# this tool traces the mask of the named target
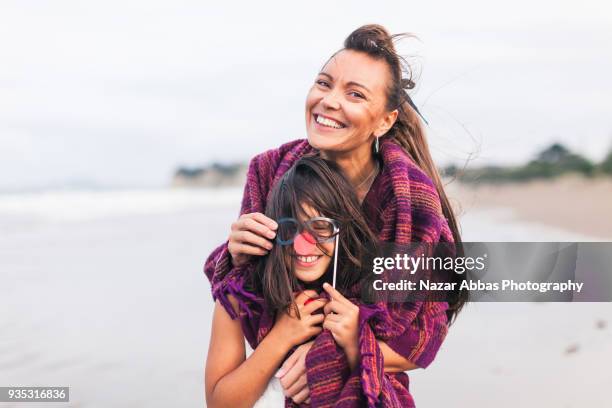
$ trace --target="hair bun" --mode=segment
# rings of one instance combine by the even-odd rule
[[[365,49],[373,51],[385,51],[393,53],[394,49],[392,37],[383,26],[376,24],[368,24],[360,27],[351,33],[345,40],[345,48],[354,49]]]

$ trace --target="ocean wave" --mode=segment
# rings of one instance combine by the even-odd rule
[[[166,189],[132,190],[114,190],[98,191],[94,190],[60,191],[49,191],[0,195],[0,218],[33,218],[43,221],[80,221],[129,215],[146,215],[170,213],[195,210],[202,210],[227,206],[238,210],[242,195],[242,188],[204,189],[191,189],[170,188]]]

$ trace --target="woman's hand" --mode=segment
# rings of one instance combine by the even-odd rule
[[[358,330],[359,326],[359,308],[329,284],[324,282],[323,288],[331,296],[331,301],[326,304],[324,308],[324,312],[326,316],[323,324],[323,328],[330,330],[337,344],[343,348],[352,369],[357,365],[359,358]]]
[[[309,402],[310,391],[308,387],[307,380],[305,359],[307,354],[315,341],[310,341],[299,346],[287,360],[283,364],[279,370],[275,375],[279,379],[283,389],[284,395],[292,399],[295,403],[299,404],[303,402]]]
[[[278,225],[275,221],[260,213],[250,213],[241,215],[239,219],[232,224],[229,238],[228,249],[231,255],[232,265],[237,266],[245,264],[251,256],[256,255],[261,256],[266,254],[272,247],[270,240],[275,238]]]
[[[286,312],[281,312],[277,313],[275,324],[269,334],[276,336],[290,348],[302,344],[322,331],[321,324],[326,316],[320,313],[314,315],[313,312],[326,305],[327,300],[323,298],[318,298],[309,302],[305,306],[304,304],[309,299],[317,298],[318,294],[312,290],[307,290],[301,293],[295,298],[297,310],[293,307]],[[299,310],[299,318],[297,312]]]

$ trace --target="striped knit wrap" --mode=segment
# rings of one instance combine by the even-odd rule
[[[344,352],[335,342],[330,332],[326,329],[317,337],[306,357],[307,376],[312,407],[415,407],[410,391],[407,373],[385,373],[383,356],[377,341],[382,340],[393,350],[418,366],[425,368],[432,362],[447,333],[446,302],[414,302],[365,304],[350,294],[344,294],[359,307],[359,332],[360,364],[351,372]],[[453,242],[452,234],[442,213],[439,197],[432,181],[412,160],[404,150],[392,140],[385,140],[379,145],[384,167],[362,204],[369,224],[380,240],[399,244]],[[254,263],[232,268],[226,242],[214,250],[206,261],[204,272],[211,282],[213,297],[220,301],[232,318],[239,318],[245,337],[254,349],[274,325],[274,318],[266,309],[262,296],[244,289],[246,277],[253,271]],[[265,212],[265,205],[272,187],[299,158],[313,150],[306,140],[297,140],[256,156],[250,163],[240,213]],[[233,295],[239,303],[239,312],[237,316],[227,296]],[[299,406],[287,398],[286,407]]]

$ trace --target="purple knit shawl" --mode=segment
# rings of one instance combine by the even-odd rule
[[[317,337],[306,358],[307,375],[312,407],[415,407],[408,388],[408,376],[404,373],[385,373],[383,356],[376,340],[382,340],[394,351],[420,367],[427,367],[433,360],[447,333],[447,302],[380,303],[369,305],[352,298],[360,307],[359,341],[361,356],[361,364],[351,372],[344,352],[335,342],[330,332],[325,330]],[[377,209],[369,215],[368,221],[380,240],[400,244],[417,243],[453,242],[452,234],[442,213],[439,197],[433,183],[400,146],[391,140],[384,140],[380,146],[383,163],[383,170],[364,201],[364,207]],[[244,289],[246,275],[252,272],[254,263],[236,268],[232,268],[226,242],[213,251],[207,260],[204,269],[206,275],[211,282],[213,295],[226,309],[232,318],[239,317],[245,337],[254,349],[273,326],[274,319],[267,311],[262,297]],[[272,187],[300,157],[313,150],[306,140],[297,140],[256,156],[250,164],[240,213],[263,212]],[[232,294],[239,303],[239,312],[237,316],[227,296]],[[286,407],[298,406],[287,398]]]

